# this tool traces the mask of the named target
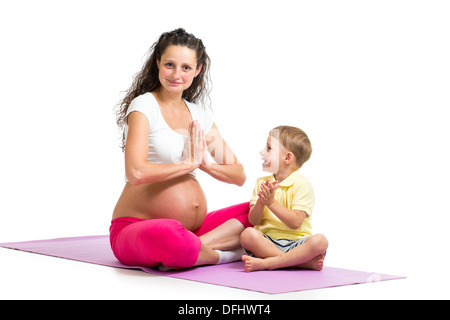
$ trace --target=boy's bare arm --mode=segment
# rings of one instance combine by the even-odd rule
[[[263,214],[264,206],[259,198],[255,204],[256,205],[251,206],[248,217],[249,218],[249,222],[254,226],[258,225],[261,219]]]
[[[258,202],[260,202],[263,209],[265,205],[285,224],[290,228],[294,230],[300,228],[303,222],[306,217],[306,212],[298,210],[291,210],[285,207],[278,203],[275,199],[275,192],[278,187],[278,182],[273,183],[269,181],[260,184],[261,191],[258,194],[259,197]]]
[[[290,228],[294,230],[300,228],[303,222],[307,215],[306,212],[298,210],[291,210],[283,206],[276,201],[273,201],[268,207],[280,220]]]

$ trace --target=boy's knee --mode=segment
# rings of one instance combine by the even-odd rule
[[[326,237],[322,234],[317,234],[315,235],[309,239],[308,240],[313,242],[311,243],[314,247],[314,248],[321,252],[325,252],[327,250],[328,246],[328,241]]]
[[[240,237],[241,243],[245,248],[246,248],[256,241],[257,235],[257,230],[251,227],[248,227],[242,232]]]

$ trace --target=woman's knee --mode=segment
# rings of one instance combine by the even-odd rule
[[[121,263],[128,265],[136,265],[149,267],[153,267],[162,263],[168,266],[177,268],[188,267],[194,264],[197,258],[201,245],[200,239],[190,231],[185,229],[179,221],[171,219],[154,219],[133,223],[129,225],[113,235],[112,248],[114,254]]]
[[[177,268],[183,268],[192,266],[197,259],[201,246],[201,241],[197,236],[190,231],[184,228],[181,223],[175,220],[171,220],[160,230],[159,234],[158,247],[160,251],[160,257],[161,263],[167,266]]]

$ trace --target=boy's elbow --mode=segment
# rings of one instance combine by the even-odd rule
[[[288,227],[293,230],[299,229],[302,225],[304,220],[307,216],[307,213],[303,211],[298,210],[294,210],[294,216],[296,216],[295,219],[292,220],[294,221],[290,221],[289,225],[287,224]]]
[[[302,224],[302,221],[301,223],[297,223],[295,222],[290,225],[288,227],[293,230],[296,230],[300,228]]]
[[[253,226],[257,226],[259,224],[260,220],[261,219],[251,219],[249,215],[249,223]]]
[[[292,221],[288,224],[287,225],[290,229],[295,230],[299,229],[302,225],[303,223],[303,219],[299,221],[299,220]]]

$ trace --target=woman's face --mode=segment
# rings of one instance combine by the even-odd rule
[[[161,56],[161,60],[157,62],[159,70],[159,80],[162,85],[162,87],[172,93],[181,93],[188,88],[192,84],[194,77],[198,75],[202,66],[197,66],[197,59],[195,51],[185,46],[176,45],[168,46],[165,51]]]

